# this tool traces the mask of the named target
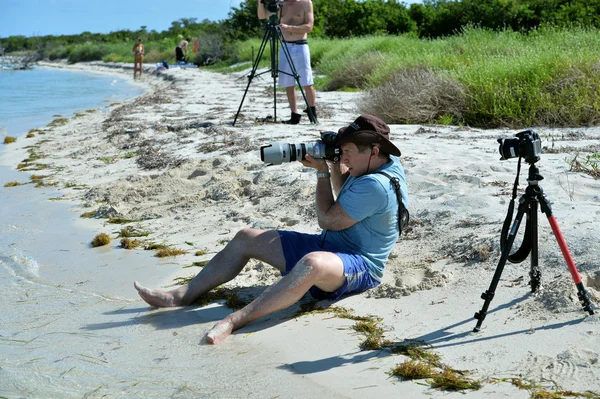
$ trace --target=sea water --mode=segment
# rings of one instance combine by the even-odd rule
[[[139,87],[129,84],[124,78],[92,73],[67,71],[59,69],[45,68],[36,68],[29,70],[0,70],[0,156],[6,151],[11,151],[11,146],[3,144],[6,136],[16,137],[19,141],[30,129],[43,127],[58,117],[71,118],[75,113],[93,109],[105,112],[108,105],[130,99],[141,94],[143,90]],[[0,264],[4,264],[4,269],[1,273],[7,273],[6,266],[10,264],[9,271],[24,275],[30,276],[39,274],[38,265],[39,260],[32,255],[34,248],[46,248],[35,232],[52,232],[44,241],[56,236],[56,229],[61,230],[67,223],[56,223],[56,219],[63,220],[69,206],[50,203],[47,199],[53,196],[58,196],[54,190],[35,190],[30,185],[13,188],[3,187],[7,182],[27,180],[28,176],[15,170],[16,165],[0,165]]]

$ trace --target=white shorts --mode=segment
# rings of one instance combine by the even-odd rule
[[[283,46],[286,45],[300,81],[300,85],[303,87],[313,85],[313,77],[310,62],[310,53],[309,46],[305,44],[282,43],[279,52],[279,72],[278,87],[288,87],[296,85],[296,81],[292,74],[291,68],[285,55]]]

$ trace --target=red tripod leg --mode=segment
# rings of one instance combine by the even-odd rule
[[[590,315],[594,314],[594,306],[591,302],[589,292],[585,289],[580,275],[576,267],[565,240],[560,230],[557,222],[554,216],[549,216],[548,219],[555,237],[558,243],[573,279],[578,289],[578,297],[583,307]]]

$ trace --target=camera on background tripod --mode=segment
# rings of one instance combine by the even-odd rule
[[[309,119],[313,123],[317,124],[318,121],[313,108],[310,107],[295,66],[280,27],[278,19],[278,13],[283,7],[283,0],[261,0],[260,3],[272,14],[268,19],[263,38],[251,70],[248,76],[248,83],[233,122],[232,127],[236,124],[253,78],[270,72],[273,80],[273,105],[274,111],[273,120],[277,123],[277,95],[276,84],[279,73],[285,74],[293,77],[300,90],[305,103]],[[270,50],[270,68],[264,72],[256,73],[261,60],[268,43]],[[282,52],[290,68],[290,73],[279,69],[279,46],[281,46]]]
[[[473,316],[478,320],[473,332],[478,332],[486,316],[490,303],[493,298],[503,270],[507,260],[514,264],[524,261],[531,253],[530,285],[533,293],[537,292],[541,285],[541,272],[538,262],[538,234],[537,217],[538,203],[542,212],[546,215],[578,291],[578,298],[584,310],[593,315],[595,307],[591,302],[591,296],[584,286],[580,275],[577,269],[551,209],[550,205],[539,183],[543,178],[535,164],[541,159],[542,148],[540,136],[534,130],[526,130],[516,134],[516,138],[506,139],[498,139],[501,160],[519,157],[516,177],[507,215],[502,228],[501,239],[502,254],[491,283],[488,290],[480,296],[485,301],[482,309]],[[528,185],[524,193],[519,200],[519,206],[512,227],[510,223],[513,216],[522,158],[530,165],[527,181]],[[522,219],[525,214],[527,215],[525,232],[521,246],[514,254],[510,253]]]
[[[283,0],[261,0],[260,3],[264,5],[267,10],[268,11],[272,13],[276,13],[281,9]]]

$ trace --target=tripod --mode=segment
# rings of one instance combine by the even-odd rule
[[[513,263],[520,263],[531,253],[530,285],[532,292],[536,293],[541,284],[541,271],[538,264],[538,243],[537,212],[539,204],[542,213],[546,215],[578,291],[578,298],[582,306],[590,315],[594,314],[594,306],[591,302],[589,292],[585,289],[580,275],[575,265],[552,211],[549,203],[539,183],[544,178],[539,174],[539,170],[535,165],[537,159],[531,161],[527,180],[528,184],[524,194],[520,197],[518,210],[507,239],[505,239],[509,223],[513,212],[521,160],[520,158],[513,194],[513,198],[509,206],[509,211],[503,227],[501,245],[503,249],[501,257],[488,290],[481,295],[484,303],[480,311],[475,313],[474,318],[478,320],[473,332],[478,332],[486,316],[490,303],[493,298],[507,259]],[[527,223],[524,237],[521,247],[514,254],[509,255],[524,214],[527,214]]]
[[[307,107],[307,112],[312,123],[318,123],[317,119],[308,103],[305,93],[300,83],[299,78],[288,48],[283,36],[277,20],[277,15],[274,14],[269,17],[263,38],[251,71],[248,77],[248,83],[241,101],[239,107],[232,125],[234,126],[238,118],[244,101],[253,78],[261,75],[270,72],[273,79],[273,89],[274,121],[277,122],[276,95],[276,84],[278,73],[282,73],[294,78],[301,92]],[[270,46],[271,64],[269,69],[260,73],[256,73],[259,64],[267,44],[268,42]],[[278,69],[279,47],[280,43],[283,53],[290,67],[292,74]]]

